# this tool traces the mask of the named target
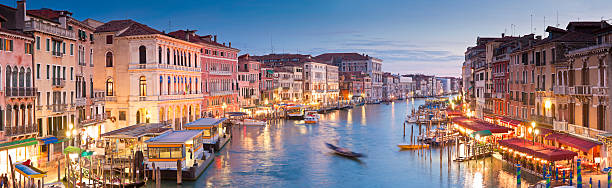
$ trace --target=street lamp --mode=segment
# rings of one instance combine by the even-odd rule
[[[536,125],[535,121],[532,121],[531,124],[531,128],[529,128],[534,130],[534,133],[538,134],[537,133],[536,128],[535,130]],[[536,135],[532,135],[533,138],[532,138],[534,145],[535,143],[535,139]]]
[[[537,129],[536,128],[534,132],[535,134],[533,145],[535,145],[535,136],[536,138],[539,133],[539,130]]]

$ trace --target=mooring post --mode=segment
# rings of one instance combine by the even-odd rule
[[[181,160],[177,160],[177,184],[180,185],[182,184],[182,164]]]

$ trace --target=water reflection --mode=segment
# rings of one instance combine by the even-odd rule
[[[515,187],[516,180],[511,166],[495,159],[488,158],[462,163],[448,162],[446,150],[442,150],[443,156],[440,161],[440,150],[435,148],[429,153],[419,154],[414,151],[399,151],[397,144],[409,139],[402,136],[404,117],[412,108],[411,102],[396,102],[389,105],[367,105],[348,110],[335,111],[322,115],[319,124],[310,125],[294,120],[284,120],[265,126],[246,126],[234,127],[232,141],[216,156],[215,161],[203,175],[196,182],[184,182],[183,187],[217,187],[221,186],[244,187],[395,187],[399,185],[409,185],[409,187]],[[356,161],[333,154],[324,146],[324,142],[331,142],[369,156]],[[536,179],[523,172],[525,186]],[[175,183],[167,180],[163,185],[174,187]],[[424,100],[415,100],[415,106],[422,104]],[[412,127],[407,125],[407,136]]]

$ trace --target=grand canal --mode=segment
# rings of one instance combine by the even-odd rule
[[[474,161],[448,164],[446,152],[441,162],[439,149],[434,148],[430,156],[419,156],[413,151],[400,151],[395,145],[409,139],[411,126],[406,126],[407,137],[403,138],[402,134],[404,117],[412,106],[411,101],[405,100],[387,104],[366,105],[347,110],[335,111],[323,115],[318,125],[306,125],[300,120],[282,120],[264,127],[260,126],[233,127],[233,140],[217,155],[215,160],[206,172],[195,182],[184,182],[182,187],[220,187],[224,186],[237,187],[399,187],[516,187],[516,180],[513,169],[510,165],[490,157]],[[353,160],[338,156],[325,147],[324,142],[337,143],[341,146],[365,153],[367,157],[360,160]],[[524,178],[522,182],[524,187],[538,180],[526,173],[522,173]],[[168,180],[164,182],[164,187],[177,187],[175,182]],[[424,99],[415,100],[415,107],[424,103]]]

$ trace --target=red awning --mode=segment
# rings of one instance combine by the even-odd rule
[[[529,155],[549,161],[554,161],[574,159],[572,158],[577,155],[577,153],[567,150],[559,149],[554,147],[532,142],[517,138],[513,138],[511,139],[502,140],[498,141],[499,146],[500,145]]]
[[[504,117],[500,119],[500,121],[508,124],[511,126],[515,127],[519,126],[522,122],[518,120],[511,119],[507,117]]]
[[[553,140],[565,145],[578,149],[584,152],[589,152],[589,150],[598,145],[602,145],[602,143],[585,139],[579,138],[568,134],[562,133],[558,133],[554,132],[547,136],[545,139],[549,140]]]
[[[447,116],[461,116],[462,114],[462,112],[461,111],[453,110],[448,110],[447,108],[446,113],[447,111]]]
[[[488,130],[492,132],[490,133],[507,133],[511,131],[512,131],[512,129],[505,127],[492,124],[475,118],[469,119],[465,117],[461,116],[462,117],[456,117],[452,118],[452,122],[457,124],[462,127],[475,131],[479,131]]]

